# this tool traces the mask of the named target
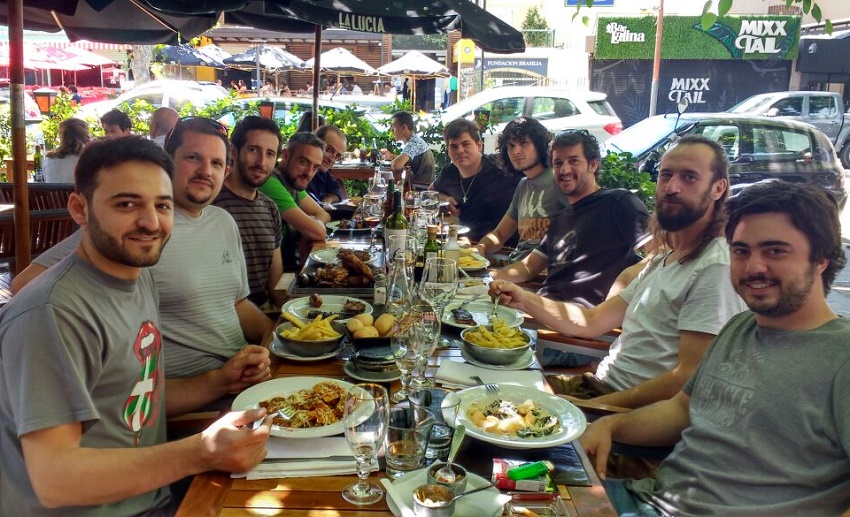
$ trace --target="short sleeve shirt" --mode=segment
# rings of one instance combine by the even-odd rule
[[[424,153],[428,150],[428,145],[419,135],[412,135],[410,139],[405,143],[400,152],[400,154],[406,154],[411,160]]]

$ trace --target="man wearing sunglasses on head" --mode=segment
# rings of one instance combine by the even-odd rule
[[[266,345],[270,339],[274,324],[247,297],[249,293],[245,260],[243,255],[238,227],[232,217],[223,209],[210,205],[220,191],[229,164],[230,144],[225,127],[210,118],[190,117],[178,121],[166,140],[165,149],[176,163],[173,187],[175,210],[172,237],[159,262],[152,267],[159,294],[163,334],[166,378],[178,378],[207,375],[211,386],[222,388],[220,396],[270,378],[268,348],[249,344]],[[12,289],[15,293],[34,277],[72,253],[81,239],[78,232],[41,255],[15,279]],[[239,361],[241,374],[227,375],[236,371],[226,366]]]

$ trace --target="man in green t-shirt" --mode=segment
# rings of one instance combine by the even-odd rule
[[[282,161],[278,168],[260,188],[261,192],[272,199],[278,205],[285,227],[283,243],[284,267],[292,267],[295,240],[300,236],[299,245],[302,257],[309,251],[315,241],[323,241],[326,236],[325,224],[331,220],[330,215],[313,200],[306,192],[307,185],[313,178],[322,162],[326,144],[314,134],[305,132],[294,133],[289,140],[287,146],[282,153]]]

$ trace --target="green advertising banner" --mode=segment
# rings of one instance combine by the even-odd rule
[[[707,32],[702,30],[700,17],[669,16],[664,18],[662,41],[662,59],[775,59],[792,60],[797,57],[800,31],[800,18],[796,16],[763,15],[720,16]],[[656,18],[652,16],[639,17],[599,17],[598,22],[594,57],[601,60],[620,59],[653,59],[656,27]]]

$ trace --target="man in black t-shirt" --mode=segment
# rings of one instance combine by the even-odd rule
[[[439,192],[442,200],[448,201],[451,215],[458,217],[461,224],[470,227],[469,240],[477,241],[497,226],[509,207],[515,190],[521,176],[512,174],[499,168],[493,159],[482,154],[483,147],[477,125],[473,122],[465,119],[459,119],[449,123],[445,128],[443,133],[451,163],[445,166],[430,188]]]

